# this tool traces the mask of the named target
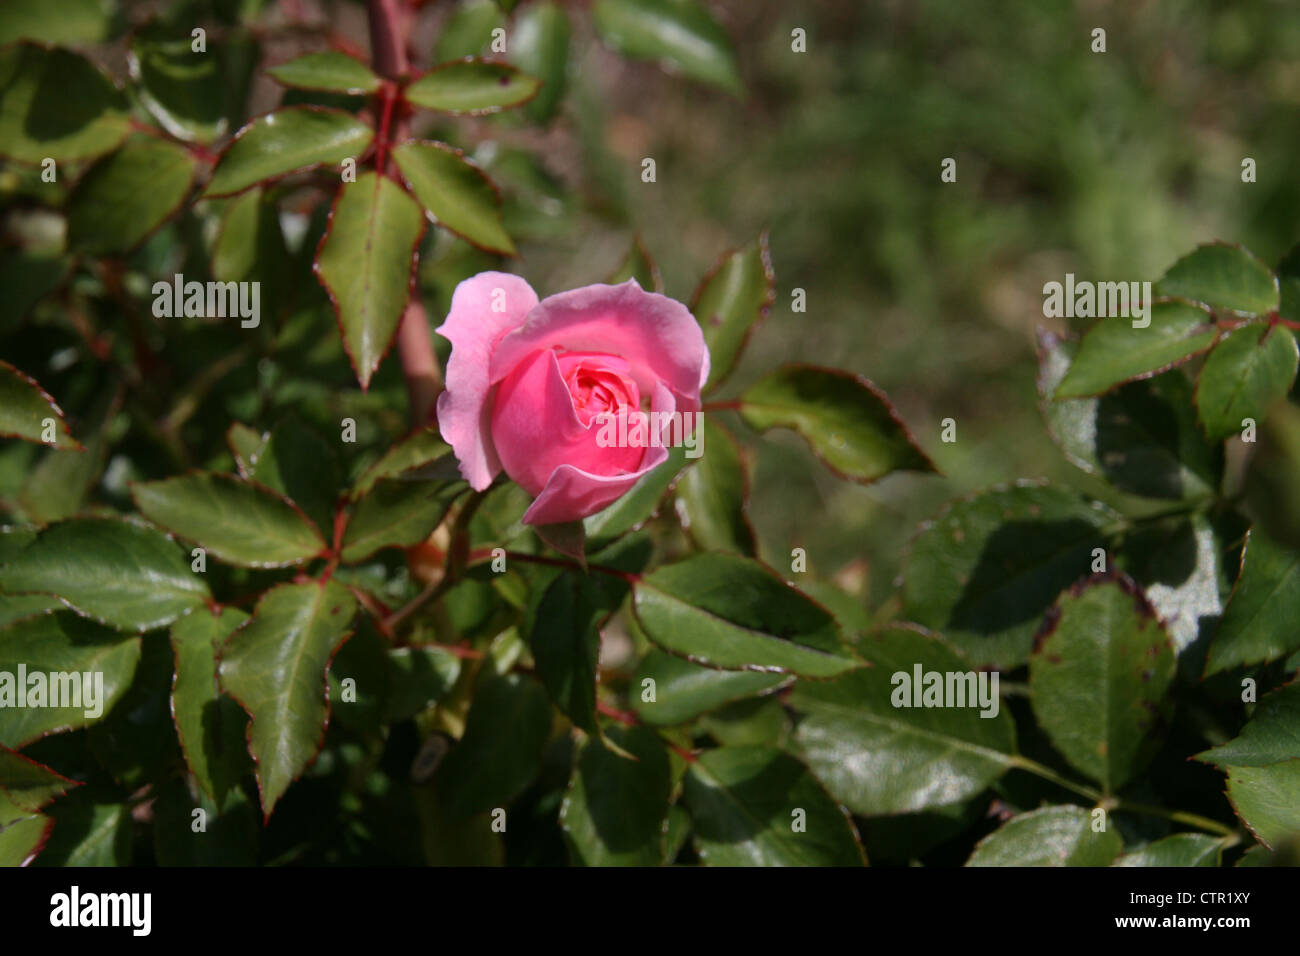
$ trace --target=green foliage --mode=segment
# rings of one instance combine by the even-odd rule
[[[1300,425],[1295,398],[1300,246],[1275,270],[1238,245],[1208,244],[1177,260],[1155,285],[1149,324],[1102,318],[1079,336],[1042,332],[1036,399],[1074,478],[1008,483],[961,497],[915,531],[862,543],[863,560],[839,566],[797,534],[773,534],[770,516],[797,511],[799,472],[849,534],[859,512],[908,514],[965,484],[938,476],[967,451],[929,440],[953,399],[918,361],[897,405],[861,373],[806,364],[779,327],[787,292],[817,272],[819,243],[786,239],[826,209],[731,228],[740,246],[681,270],[709,227],[680,229],[679,243],[641,241],[688,189],[673,140],[642,149],[644,119],[608,130],[585,38],[694,81],[667,85],[684,104],[706,102],[695,82],[759,104],[710,95],[744,124],[777,104],[782,83],[749,78],[769,54],[736,45],[706,0],[598,0],[589,6],[468,0],[436,12],[442,31],[412,64],[317,48],[275,65],[262,60],[282,22],[253,6],[221,12],[201,54],[177,19],[86,0],[11,1],[0,17],[0,176],[7,228],[0,284],[0,863],[222,865],[305,863],[838,865],[891,864],[1194,866],[1278,861],[1300,831],[1300,695],[1297,691]],[[473,492],[430,416],[446,352],[418,351],[464,277],[517,266],[530,275],[695,292],[690,304],[712,357],[698,458],[681,448],[604,510],[563,526],[522,525],[529,497],[505,479]],[[880,182],[875,220],[831,202],[832,232],[867,273],[918,268],[936,288],[983,242],[990,205],[950,200],[934,248],[914,246],[912,204],[871,151],[824,148],[845,117],[815,101],[790,130],[827,171]],[[1035,75],[1014,64],[1009,82],[1029,105],[992,140],[955,92],[934,90],[906,122],[951,122],[994,173],[961,176],[997,191],[996,163],[1035,144]],[[851,110],[852,135],[930,155],[939,126],[906,137],[893,95],[917,78],[850,57],[834,69],[851,102],[862,77],[888,82],[867,109]],[[160,314],[152,288],[190,280],[260,284],[261,315]],[[20,672],[102,677],[98,700],[14,706]],[[978,351],[860,309],[839,325],[868,328],[870,375],[895,375],[873,341],[903,334],[981,362]],[[624,159],[653,151],[661,161],[654,219],[626,199]],[[113,78],[66,44],[100,44],[124,33],[127,74]],[[838,361],[839,333],[820,315],[795,333]],[[253,81],[268,76],[286,89],[278,106],[250,121]],[[747,191],[738,163],[707,207]],[[879,550],[906,554],[893,593]],[[933,299],[964,318],[977,295]],[[879,243],[861,243],[863,221],[886,221]],[[1051,146],[1095,174],[1069,138]],[[1079,105],[1072,92],[1050,108],[1058,121]],[[900,282],[904,306],[930,294]],[[949,70],[963,87],[985,71]]]

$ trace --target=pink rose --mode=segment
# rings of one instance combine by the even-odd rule
[[[617,286],[595,284],[539,300],[525,280],[510,274],[487,271],[462,282],[455,291],[447,319],[437,331],[453,344],[446,371],[446,387],[436,405],[441,434],[454,450],[463,476],[476,491],[486,489],[500,470],[536,498],[523,517],[525,524],[543,525],[576,520],[602,510],[669,456],[662,442],[651,441],[639,448],[598,441],[599,426],[609,417],[650,410],[660,422],[675,413],[698,413],[701,389],[709,374],[709,355],[700,327],[685,306],[664,296],[643,291],[634,279]]]

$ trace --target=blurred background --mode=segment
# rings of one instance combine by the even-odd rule
[[[659,265],[668,294],[686,301],[717,256],[769,230],[777,300],[721,399],[782,361],[802,361],[850,369],[886,389],[944,476],[895,475],[869,488],[838,480],[790,433],[755,436],[724,412],[718,417],[749,445],[756,468],[751,510],[766,560],[786,568],[791,547],[807,549],[809,568],[879,602],[887,596],[911,531],[950,497],[1016,477],[1063,477],[1100,496],[1104,488],[1067,464],[1045,434],[1036,408],[1034,333],[1042,318],[1042,285],[1071,273],[1089,280],[1151,280],[1198,243],[1216,238],[1242,243],[1273,264],[1299,239],[1300,183],[1290,172],[1300,101],[1300,14],[1284,0],[1075,0],[708,0],[736,49],[742,98],[617,53],[601,43],[584,2],[562,3],[571,27],[565,97],[546,123],[525,112],[475,120],[419,121],[416,130],[465,148],[500,184],[521,257],[509,263],[543,295],[610,276],[637,234]],[[83,15],[55,18],[27,0],[7,0],[1,43],[31,34],[18,10],[38,11],[42,38],[78,47],[120,80],[128,71],[126,35],[153,17],[210,24],[237,118],[327,96],[284,92],[261,71],[300,52],[336,45],[367,55],[365,7],[349,0],[75,3]],[[0,354],[36,375],[77,413],[78,398],[59,393],[58,355],[69,300],[34,262],[61,259],[61,224],[33,171],[0,165]],[[391,357],[368,395],[358,392],[319,290],[309,290],[278,335],[299,342],[314,375],[275,393],[275,402],[321,420],[349,408],[369,435],[402,430],[402,382]],[[147,303],[147,277],[164,276],[210,239],[221,204],[207,202],[157,233],[118,273],[97,268],[73,280],[92,304],[115,297]],[[504,17],[492,0],[433,0],[420,5],[412,49],[417,67],[487,50],[489,30]],[[422,253],[421,291],[436,326],[458,279],[499,262],[440,231],[430,230]],[[282,223],[291,254],[310,253],[323,211],[309,185],[287,195]],[[192,409],[193,424],[263,417],[232,384],[216,406]],[[39,450],[23,445],[0,459],[0,502],[17,496]],[[103,474],[102,498],[118,499],[139,458],[128,454]],[[168,342],[181,382],[213,358]],[[231,375],[292,384],[293,369],[269,368],[265,359]],[[940,421],[957,420],[957,442],[940,442]],[[1257,183],[1240,181],[1245,156],[1257,162]],[[944,158],[957,162],[957,182],[939,181]],[[641,182],[642,159],[656,159],[656,182]],[[1106,30],[1106,53],[1092,53],[1092,30]],[[807,312],[790,310],[794,288],[806,290]],[[795,28],[806,31],[806,53],[790,49]],[[113,415],[86,399],[81,415]],[[36,323],[13,334],[23,313]]]

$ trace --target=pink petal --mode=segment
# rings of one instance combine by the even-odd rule
[[[493,382],[489,377],[494,352],[503,336],[522,325],[527,315],[538,303],[537,296],[525,280],[515,275],[497,272],[484,272],[463,281],[456,288],[446,320],[436,331],[453,344],[446,370],[446,388],[439,397],[437,405],[438,422],[442,436],[454,449],[463,476],[476,491],[487,488],[501,468],[501,463],[490,441],[490,404],[487,399]],[[505,311],[492,311],[494,294],[499,288],[504,294],[495,296]]]
[[[548,297],[532,310],[525,323],[502,338],[492,358],[491,383],[501,381],[528,353],[549,348],[610,353],[626,358],[643,393],[651,392],[660,381],[669,386],[683,412],[699,409],[699,393],[709,374],[709,356],[700,327],[684,305],[664,296],[643,291],[634,279],[616,286],[596,284]]]
[[[575,521],[600,511],[625,493],[642,477],[668,459],[668,449],[661,445],[646,448],[640,466],[636,471],[621,475],[603,476],[579,469],[570,464],[562,464],[555,468],[543,488],[521,519],[524,524],[541,525]],[[677,407],[674,397],[667,387],[658,384],[653,393],[652,410],[671,413]]]

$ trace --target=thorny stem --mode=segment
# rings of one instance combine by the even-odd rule
[[[1050,768],[1022,755],[1011,758],[1011,766],[1034,774],[1107,809],[1162,817],[1167,819],[1226,837],[1238,838],[1237,831],[1215,820],[1196,814],[1127,801],[1106,795],[1095,789],[1076,783],[1057,773]]]
[[[376,159],[376,171],[383,176],[388,160],[389,140],[395,137],[392,125],[394,111],[400,95],[395,85],[408,71],[403,20],[399,0],[367,0],[373,64],[377,72],[389,81],[384,90]],[[424,425],[428,420],[442,386],[442,378],[435,359],[427,315],[417,290],[406,307],[399,326],[396,342],[408,393],[411,423],[416,426]]]

